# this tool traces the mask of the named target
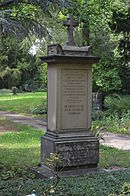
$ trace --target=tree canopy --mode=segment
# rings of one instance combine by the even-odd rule
[[[129,71],[130,45],[129,41],[130,37],[130,9],[127,3],[127,1],[123,0],[114,0],[116,1],[108,0],[92,0],[88,1],[82,0],[83,1],[77,0],[72,0],[72,7],[65,9],[64,14],[68,14],[69,12],[73,13],[74,17],[80,21],[80,26],[85,26],[87,30],[87,35],[86,44],[93,45],[95,55],[100,56],[102,60],[98,64],[93,66],[93,90],[97,91],[97,90],[105,92],[115,92],[122,91],[128,93],[130,88],[128,84],[130,84],[129,75]]]
[[[0,35],[4,35],[3,34],[7,36],[9,33],[19,37],[29,36],[29,33],[39,35],[37,36],[42,37],[45,35],[49,34],[49,33],[43,21],[46,15],[52,16],[49,10],[53,7],[53,8],[65,6],[67,5],[67,2],[62,0],[36,0],[4,0],[0,2],[0,27],[1,25]]]
[[[65,41],[66,31],[64,27],[62,27],[62,22],[63,18],[66,18],[69,13],[72,13],[75,19],[79,21],[79,27],[74,32],[77,45],[81,46],[82,44],[81,40],[82,28],[85,28],[86,38],[84,41],[84,45],[93,45],[94,54],[101,57],[100,63],[93,65],[93,91],[101,91],[109,93],[116,92],[120,92],[129,93],[130,76],[129,72],[130,64],[129,65],[130,57],[130,8],[129,8],[126,0],[65,0],[67,1],[59,0],[52,0],[48,1],[36,0],[4,0],[0,2],[0,9],[1,43],[4,53],[1,54],[0,65],[1,72],[8,73],[9,73],[9,69],[19,69],[11,72],[11,75],[18,75],[26,81],[26,75],[24,71],[21,72],[22,68],[26,68],[25,63],[29,67],[28,71],[36,66],[35,61],[37,61],[29,52],[28,43],[26,52],[19,46],[20,42],[16,42],[18,53],[15,49],[15,55],[8,51],[6,47],[14,47],[12,44],[12,39],[9,35],[9,32],[17,37],[20,37],[21,41],[27,36],[31,38],[34,45],[35,44],[36,36],[34,39],[34,35],[39,36],[39,42],[41,46],[42,53],[46,50],[46,46],[50,43],[58,43],[62,45]],[[46,72],[46,68],[41,64],[40,70]],[[17,82],[17,86],[23,83],[21,78],[21,82]],[[29,62],[33,61],[32,66],[29,66]],[[19,58],[19,52],[24,55]],[[17,71],[17,74],[12,74],[15,71]],[[40,73],[34,71],[36,75]],[[6,87],[10,87],[7,84],[6,82]],[[1,77],[6,78],[1,74]],[[9,58],[11,54],[12,58]],[[31,61],[27,60],[31,58]]]

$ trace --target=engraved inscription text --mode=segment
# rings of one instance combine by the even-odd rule
[[[70,69],[66,70],[62,70],[62,127],[63,129],[72,128],[86,128],[87,120],[87,77],[87,70],[73,70]]]

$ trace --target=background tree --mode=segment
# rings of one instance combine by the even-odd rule
[[[96,65],[93,66],[93,90],[96,91],[100,91],[109,93],[116,92],[123,90],[123,84],[125,80],[123,82],[123,77],[121,77],[121,70],[122,70],[120,62],[120,56],[118,48],[119,44],[119,37],[114,33],[110,27],[110,23],[112,22],[113,14],[114,14],[113,10],[115,9],[119,10],[123,14],[124,10],[128,13],[126,1],[122,0],[114,0],[116,1],[108,0],[99,0],[92,0],[88,1],[72,0],[72,7],[70,7],[64,11],[65,16],[66,15],[70,12],[72,12],[75,18],[80,20],[80,27],[85,26],[87,31],[88,37],[86,40],[86,45],[92,45],[94,49],[94,54],[101,57],[101,58],[100,62]],[[117,23],[121,26],[121,22]],[[118,35],[121,36],[120,32]],[[123,7],[124,9],[120,9]],[[125,48],[125,46],[122,47]],[[124,20],[123,23],[125,22]]]
[[[42,20],[44,19],[46,15],[50,15],[49,9],[51,9],[51,7],[56,8],[57,6],[61,7],[62,6],[66,6],[66,1],[58,0],[49,0],[51,1],[45,0],[39,0],[41,1],[35,0],[4,0],[0,2],[0,22],[1,30],[0,34],[3,35],[8,35],[9,33],[14,34],[21,37],[22,36],[26,36],[30,34],[30,33],[35,34],[41,37],[42,37],[48,33],[49,33],[44,25],[43,20],[42,23],[38,20],[42,17],[39,16],[43,16]]]
[[[128,79],[129,61],[129,13],[126,2],[125,0],[99,0],[71,0],[68,7],[61,7],[61,5],[66,5],[67,1],[30,1],[8,0],[0,2],[0,22],[2,27],[1,36],[1,40],[6,40],[9,31],[13,33],[19,34],[22,39],[22,45],[27,47],[27,57],[29,54],[28,41],[22,37],[29,35],[33,45],[37,45],[39,48],[33,62],[39,64],[38,56],[45,54],[47,45],[51,43],[60,43],[62,46],[65,42],[66,36],[66,32],[64,27],[62,27],[62,20],[67,17],[68,13],[73,13],[75,19],[79,20],[80,24],[78,28],[79,32],[75,29],[75,38],[77,45],[82,46],[81,37],[82,31],[80,30],[84,27],[86,34],[86,40],[84,40],[84,44],[93,46],[95,55],[102,57],[99,63],[93,66],[93,91],[100,91],[110,93],[123,91],[128,93],[128,83],[130,83]],[[25,58],[17,57],[17,50],[15,58],[13,53],[12,58],[7,54],[6,49],[1,58],[1,70],[6,70],[8,76],[12,75],[16,76],[17,75],[27,82],[29,76],[25,70],[35,70],[35,66],[29,65],[29,61]],[[46,72],[46,66],[41,64],[33,76],[41,81],[43,76],[43,72]],[[9,70],[5,64],[7,65],[8,58],[12,61],[16,58],[20,60],[17,63],[11,62],[12,67],[8,66]],[[1,71],[1,78],[5,79],[5,72]],[[17,74],[13,74],[10,69],[17,69]],[[7,23],[2,22],[2,15]],[[123,27],[122,23],[127,24],[125,28]],[[16,25],[10,26],[13,21]],[[17,86],[23,83],[18,81]],[[38,29],[34,24],[39,25]],[[17,49],[21,51],[19,45]],[[39,33],[39,39],[36,38]],[[2,69],[4,65],[6,69]],[[46,77],[45,75],[44,81],[46,81]],[[44,28],[40,31],[43,26]]]
[[[112,20],[110,22],[110,26],[113,32],[117,35],[119,40],[118,43],[119,62],[120,67],[119,69],[119,73],[121,78],[122,84],[122,91],[125,93],[130,93],[130,7],[126,7],[119,5],[118,6],[113,8]]]
[[[43,70],[46,74],[46,69],[40,62],[37,56],[32,56],[29,51],[31,46],[27,38],[24,38],[27,36],[33,45],[36,44],[36,39],[38,42],[42,42],[43,47],[42,48],[42,55],[46,48],[46,44],[52,41],[56,41],[56,36],[52,37],[52,29],[55,35],[56,35],[56,31],[54,31],[54,24],[52,28],[52,22],[55,16],[56,19],[57,12],[62,7],[60,6],[65,6],[66,2],[54,0],[46,1],[47,0],[42,1],[32,0],[34,1],[14,0],[3,0],[0,4],[0,38],[1,46],[0,69],[0,79],[1,83],[0,88],[10,88],[14,85],[18,87],[24,84],[41,83],[43,75],[42,76]],[[19,38],[19,40],[15,41],[12,36],[12,33],[15,38]],[[52,13],[54,16],[55,10],[56,13],[52,20]],[[46,75],[44,82],[46,85]]]
[[[8,38],[2,40],[1,38],[0,41],[0,46],[1,44],[0,53],[0,88],[12,88],[10,87],[15,86],[17,87],[22,86],[25,84],[35,84],[40,83],[39,65],[40,65],[36,57],[29,53],[30,48],[29,46],[25,48],[21,47],[21,42],[17,41],[13,38],[12,37],[8,37]]]

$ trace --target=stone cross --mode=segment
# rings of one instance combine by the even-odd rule
[[[75,45],[73,35],[73,27],[75,27],[79,25],[80,24],[76,21],[73,21],[73,15],[71,14],[69,14],[69,17],[67,21],[63,21],[63,26],[67,26],[67,35],[68,33],[67,38],[66,45],[73,46]]]

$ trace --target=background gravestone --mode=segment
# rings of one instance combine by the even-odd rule
[[[104,105],[103,94],[98,92],[93,92],[92,95],[92,106],[93,110],[102,110]]]

